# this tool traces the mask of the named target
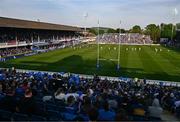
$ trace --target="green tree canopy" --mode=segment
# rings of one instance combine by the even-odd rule
[[[96,29],[92,28],[90,28],[89,31],[91,33],[97,35],[97,33]]]
[[[115,30],[111,28],[110,27],[107,31],[107,33],[116,33],[116,30]]]
[[[91,28],[90,27],[89,32],[94,34],[97,35],[98,35],[98,28]],[[105,32],[105,30],[100,28],[99,30],[99,34],[104,34]]]
[[[180,30],[180,23],[177,23],[176,26],[177,29]]]
[[[135,25],[135,27],[134,25],[130,31],[132,33],[142,33],[141,27],[139,25]]]
[[[161,30],[161,38],[166,38],[171,39],[173,33],[173,39],[176,35],[176,29],[174,25],[172,24],[163,24],[163,22],[160,26]],[[173,28],[173,32],[172,30]]]
[[[126,33],[126,30],[124,29],[120,29],[121,31],[121,33]],[[119,29],[120,28],[116,29],[116,33],[119,33]]]
[[[156,43],[158,43],[160,39],[160,27],[154,24],[150,24],[146,26],[145,29],[145,34],[150,35],[151,39]]]

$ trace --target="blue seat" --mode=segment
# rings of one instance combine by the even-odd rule
[[[12,119],[13,117],[13,121],[28,121],[29,119],[28,115],[20,113],[14,113]]]
[[[33,121],[46,121],[46,118],[41,116],[33,115],[32,115],[30,120]]]
[[[42,98],[41,97],[37,97],[34,99],[38,102],[43,102]]]
[[[55,104],[55,101],[52,99],[50,100],[45,101],[46,104]]]
[[[62,100],[55,99],[55,104],[58,106],[65,106],[65,102]]]
[[[37,102],[36,101],[36,105],[42,108],[46,106],[45,105],[44,102],[39,102],[41,101]]]
[[[144,116],[133,115],[133,121],[147,121],[147,118]]]
[[[59,112],[57,111],[48,110],[47,113],[47,117],[48,121],[57,121],[62,120],[62,118]]]
[[[50,104],[46,104],[46,108],[47,112],[49,110],[55,111],[58,111],[58,107],[56,105]]]
[[[148,121],[162,121],[162,119],[160,118],[152,117],[148,117]]]
[[[176,107],[175,113],[178,119],[179,117],[180,119],[180,105],[177,109]]]
[[[66,110],[67,109],[63,106],[58,106],[58,111],[61,112],[65,112]]]
[[[44,115],[45,113],[45,106],[43,102],[36,102],[36,112],[35,113],[39,115]]]
[[[62,113],[61,114],[61,115],[64,121],[73,121],[77,116],[78,115],[70,113],[64,112]]]
[[[0,110],[0,120],[3,121],[11,121],[12,117],[12,113],[9,111],[4,110]]]
[[[69,113],[74,114],[76,113],[76,109],[73,107],[65,107],[65,112]]]

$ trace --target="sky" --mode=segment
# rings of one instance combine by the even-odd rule
[[[142,28],[151,23],[157,24],[164,23],[180,22],[180,0],[0,0],[0,16],[12,18],[16,18],[21,19],[37,21],[38,18],[41,22],[45,22],[61,24],[76,26],[85,27],[85,26],[90,27],[98,27],[98,20],[101,27],[122,28],[128,29],[135,25],[140,25]],[[173,11],[174,8],[177,8],[178,14],[174,18]],[[88,13],[87,18],[83,17]],[[121,20],[121,25],[120,23]]]

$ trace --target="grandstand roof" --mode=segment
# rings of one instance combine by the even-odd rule
[[[62,25],[58,24],[54,24],[50,23],[40,22],[25,20],[16,19],[12,18],[0,17],[0,27],[6,27],[17,28],[32,29],[36,29],[51,30],[69,31],[82,31],[81,28],[73,26]]]

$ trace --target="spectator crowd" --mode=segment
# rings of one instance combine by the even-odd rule
[[[50,50],[54,50],[56,49],[63,48],[76,45],[81,43],[80,42],[78,39],[69,39],[67,42],[67,38],[66,40],[54,41],[51,40],[50,42],[45,42],[35,43],[30,46],[17,47],[5,48],[0,49],[0,58],[4,58],[8,57],[13,56],[24,54],[30,53],[34,51],[41,50],[41,52],[46,52]]]
[[[53,73],[53,74],[41,72],[24,72],[26,73],[18,72],[14,68],[10,69],[4,69],[0,70],[0,120],[21,120],[25,121],[28,120],[41,121],[45,120],[82,121],[142,121],[151,120],[160,121],[164,110],[168,111],[179,117],[180,113],[180,88],[173,86],[151,85],[146,83],[146,80],[136,82],[132,80],[126,82],[102,80],[97,76],[95,75],[93,79],[79,78],[78,76],[70,74],[68,77],[63,77],[62,73]]]
[[[102,43],[109,43],[118,44],[120,40],[120,43],[127,44],[153,44],[153,42],[150,37],[150,36],[139,34],[137,33],[121,34],[120,37],[118,33],[105,33],[107,34],[100,35],[99,38],[99,42]],[[98,42],[98,37],[96,39]]]
[[[17,47],[13,48],[1,49],[0,50],[0,57],[5,57],[17,55],[31,52],[32,50],[26,47]]]

